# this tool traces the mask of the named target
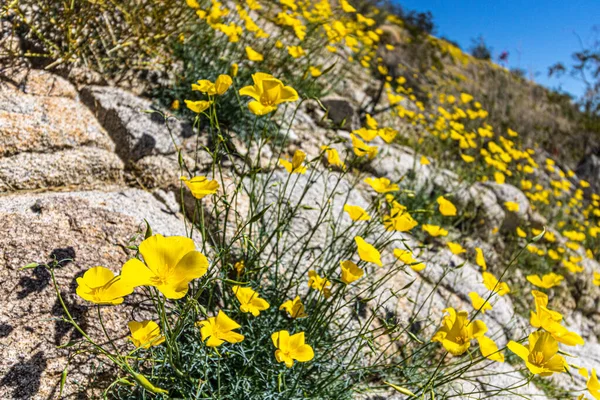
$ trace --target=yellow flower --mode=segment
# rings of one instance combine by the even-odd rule
[[[422,156],[421,156],[420,160],[420,164],[425,165],[429,165],[430,163],[430,161],[426,158],[428,157]]]
[[[160,334],[160,327],[153,321],[145,320],[141,322],[131,321],[127,324],[131,333],[130,339],[136,347],[140,348],[141,347],[147,349],[150,347],[159,345],[165,341],[164,336]]]
[[[584,344],[584,340],[577,334],[568,330],[568,329],[561,325],[562,315],[558,312],[548,309],[548,296],[541,292],[535,290],[531,290],[535,300],[536,312],[531,311],[530,324],[536,328],[542,328],[551,334],[557,341],[570,346],[580,345]]]
[[[76,279],[77,284],[76,293],[83,299],[96,304],[109,304],[114,305],[123,303],[123,297],[133,292],[133,286],[129,284],[119,276],[116,277],[110,269],[99,266],[91,268],[85,272],[83,276]]]
[[[439,210],[442,215],[445,216],[456,216],[457,212],[457,210],[453,203],[449,201],[442,196],[437,197],[437,202],[439,206]]]
[[[247,45],[245,49],[247,57],[250,61],[259,62],[264,60],[264,58],[262,54],[256,51],[251,47]]]
[[[373,129],[367,129],[363,127],[362,128],[352,131],[352,134],[357,135],[363,140],[366,142],[369,142],[373,140],[377,137],[378,133],[378,131]]]
[[[409,231],[419,224],[418,222],[412,218],[412,217],[406,210],[406,208],[394,200],[392,209],[389,216],[387,214],[383,218],[383,223],[387,231],[395,230],[394,231],[404,232]]]
[[[446,236],[447,236],[448,232],[448,231],[439,226],[435,225],[425,224],[421,226],[423,230],[433,237]]]
[[[382,265],[380,253],[375,247],[368,243],[360,236],[355,236],[355,240],[358,250],[358,254],[361,260],[373,263],[381,267]]]
[[[345,260],[340,262],[341,270],[341,279],[344,284],[349,284],[359,279],[364,275],[364,271],[360,268],[353,262],[349,260]]]
[[[200,100],[202,101],[196,101],[184,100],[186,104],[187,107],[194,112],[199,114],[208,109],[211,103],[212,102]]]
[[[179,110],[180,106],[180,104],[179,100],[176,99],[172,102],[171,107],[174,110]]]
[[[539,275],[530,275],[525,278],[535,286],[547,289],[549,289],[558,285],[559,285],[564,278],[563,276],[551,272],[542,276],[541,279]]]
[[[398,133],[398,131],[394,129],[389,127],[384,127],[386,128],[379,129],[377,132],[380,137],[387,143],[392,143]]]
[[[492,305],[487,301],[481,297],[478,293],[474,292],[470,292],[469,297],[471,300],[473,308],[483,313],[488,310],[492,310]]]
[[[305,312],[304,304],[303,305],[299,296],[295,296],[297,297],[293,300],[289,300],[283,303],[279,308],[279,310],[285,310],[289,314],[291,318],[303,318],[309,316]]]
[[[460,96],[462,103],[466,104],[473,100],[473,96],[469,94],[465,93],[461,93]]]
[[[304,166],[302,164],[306,157],[306,153],[301,150],[296,150],[294,154],[291,162],[287,160],[283,159],[279,159],[280,164],[291,174],[296,173],[303,174],[306,172],[307,168]]]
[[[234,78],[235,77],[238,75],[239,67],[237,63],[233,63],[231,66],[231,74]]]
[[[476,253],[476,264],[481,267],[484,272],[487,268],[487,265],[483,253],[482,249],[478,247],[478,248],[475,249]]]
[[[189,189],[194,197],[198,199],[201,199],[208,195],[214,194],[218,191],[219,187],[219,183],[215,180],[208,180],[208,178],[204,176],[196,176],[191,179],[184,177],[180,178]]]
[[[589,392],[596,400],[600,400],[600,383],[598,380],[595,369],[590,370],[592,374],[588,375],[587,369],[581,368],[580,373],[587,379],[586,386]],[[580,398],[584,398],[583,395],[581,395]]]
[[[361,157],[366,155],[369,159],[373,159],[377,155],[378,149],[376,146],[370,146],[365,143],[359,139],[353,134],[350,134],[351,138],[354,152],[356,156]]]
[[[323,293],[324,297],[327,298],[331,295],[331,290],[327,287],[331,286],[331,282],[325,277],[320,277],[313,269],[307,272],[309,277],[308,284],[309,288],[317,290]]]
[[[134,258],[126,262],[122,269],[122,279],[134,286],[154,286],[166,297],[170,299],[180,299],[187,293],[189,282],[204,275],[208,268],[208,261],[204,255],[196,250],[193,240],[180,236],[164,237],[160,234],[156,234],[143,241],[139,247],[139,251],[144,258],[144,262]]]
[[[393,253],[395,257],[415,271],[421,271],[426,267],[424,263],[420,262],[413,258],[412,252],[408,250],[398,249],[394,249]]]
[[[196,84],[192,84],[192,90],[197,91],[208,94],[210,96],[217,95],[221,95],[225,93],[232,84],[232,78],[228,75],[219,75],[217,79],[214,84],[208,80],[199,80]]]
[[[459,244],[454,242],[448,242],[446,243],[450,250],[454,255],[458,255],[467,251]]]
[[[391,184],[390,180],[384,177],[380,178],[365,178],[364,182],[370,185],[375,191],[379,193],[383,193],[394,192],[399,190],[399,186],[396,184]]]
[[[566,360],[562,356],[558,355],[558,343],[549,333],[541,331],[537,331],[530,334],[528,348],[514,341],[510,341],[507,346],[511,351],[525,361],[527,367],[531,373],[543,376],[549,376],[555,373],[564,372],[567,368]]]
[[[508,201],[504,203],[504,205],[509,212],[518,212],[519,210],[519,204],[515,202],[512,202]]]
[[[593,284],[597,286],[600,286],[600,273],[596,272],[594,272],[593,277]]]
[[[447,351],[456,356],[463,354],[469,349],[471,340],[481,337],[487,332],[487,327],[484,322],[477,320],[469,322],[467,311],[457,311],[453,308],[448,308],[443,311],[449,314],[444,317],[442,322],[442,326],[435,334],[432,339],[433,342],[439,342]]]
[[[284,102],[290,102],[298,100],[298,94],[294,89],[289,86],[284,86],[282,82],[269,74],[258,72],[252,75],[254,85],[244,87],[239,91],[240,95],[249,96],[255,99],[248,104],[251,112],[259,116],[264,115],[276,110],[278,105]]]
[[[499,172],[495,172],[494,175],[494,179],[497,184],[504,184],[505,182],[505,176],[503,173]]]
[[[516,230],[517,235],[522,238],[525,238],[527,235],[525,231],[524,231],[519,227],[517,227]]]
[[[288,52],[291,57],[296,58],[302,57],[305,53],[304,49],[300,46],[287,46],[287,48]]]
[[[364,220],[366,221],[371,219],[370,215],[361,207],[359,206],[355,206],[346,204],[343,209],[349,216],[353,221],[360,221]]]
[[[223,311],[219,310],[219,311],[216,317],[210,317],[206,320],[197,322],[196,325],[200,327],[200,331],[203,343],[204,341],[207,347],[217,347],[225,342],[232,343],[238,343],[244,340],[244,336],[233,331],[241,327],[239,324],[226,315]]]
[[[353,6],[349,4],[347,0],[340,0],[340,4],[342,8],[343,11],[347,13],[352,13],[356,12],[356,10]]]
[[[245,267],[245,263],[244,260],[240,260],[234,264],[234,268],[235,268],[238,274],[239,274],[243,271]]]
[[[495,342],[491,339],[485,336],[482,336],[477,338],[481,353],[483,356],[491,360],[499,362],[504,362],[504,356],[499,350]]]
[[[258,293],[253,290],[252,288],[248,287],[233,286],[232,288],[233,292],[240,303],[240,310],[245,313],[251,313],[254,317],[259,316],[260,312],[266,310],[270,307],[269,303],[265,300],[259,297]]]
[[[463,154],[461,154],[461,157],[465,163],[470,163],[474,162],[475,158],[472,156],[467,155]]]
[[[483,278],[483,282],[487,289],[491,291],[496,292],[498,295],[503,296],[508,293],[510,293],[510,290],[506,282],[499,282],[494,275],[488,272],[483,272],[482,274]]]
[[[366,119],[366,124],[368,129],[373,130],[377,130],[378,127],[378,123],[371,115],[367,113],[365,117]]]
[[[314,66],[309,66],[308,72],[309,72],[311,76],[315,78],[321,76],[322,72],[321,71],[318,67]]]
[[[278,362],[284,362],[289,369],[293,366],[295,360],[299,362],[306,362],[312,360],[314,357],[314,352],[311,346],[305,343],[304,331],[290,336],[289,332],[285,330],[281,330],[272,334],[271,336],[273,344],[277,349],[275,352],[275,357]]]
[[[321,145],[321,150],[325,152],[327,159],[330,165],[338,167],[342,169],[343,170],[345,170],[346,166],[345,165],[341,159],[337,150],[328,146],[323,145],[322,147]]]

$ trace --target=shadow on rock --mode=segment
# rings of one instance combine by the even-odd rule
[[[21,362],[14,365],[2,379],[0,382],[0,386],[5,387],[13,387],[12,399],[29,399],[33,398],[40,388],[41,376],[47,366],[47,361],[43,351],[39,351],[27,361]]]

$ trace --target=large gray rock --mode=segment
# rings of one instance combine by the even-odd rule
[[[360,121],[356,107],[347,98],[332,96],[322,99],[321,98],[321,103],[326,109],[327,119],[331,120],[336,127],[344,130],[351,131],[360,128]],[[320,118],[317,122],[321,122]]]
[[[74,187],[89,188],[96,188],[121,182],[123,173],[123,163],[113,152],[91,147],[81,147],[77,149],[62,150],[51,153],[22,153],[9,157],[0,158],[0,193],[23,190],[52,189],[70,189]]]
[[[8,156],[26,152],[35,153],[51,153],[59,150],[70,149],[82,146],[93,147],[109,151],[114,150],[114,145],[104,130],[96,120],[91,112],[75,98],[74,88],[69,84],[53,76],[48,76],[30,73],[37,78],[23,81],[22,87],[27,93],[8,83],[0,83],[0,156]],[[47,79],[47,88],[42,86],[41,79]]]
[[[576,170],[578,177],[587,181],[591,184],[590,188],[586,191],[591,192],[600,193],[600,150],[596,153],[592,153],[583,158],[579,163]]]
[[[122,159],[136,161],[147,155],[168,155],[176,152],[172,139],[169,133],[169,127],[176,141],[180,141],[193,135],[192,126],[170,118],[168,128],[162,115],[155,113],[149,113],[144,111],[155,110],[151,101],[138,97],[131,93],[119,88],[104,86],[86,86],[81,91],[81,97],[83,101],[94,113],[101,124],[108,132],[116,144],[116,151]]]
[[[497,198],[500,205],[504,208],[506,217],[503,222],[502,228],[508,231],[514,231],[519,226],[527,222],[529,218],[529,214],[531,210],[529,202],[527,198],[523,192],[514,186],[507,184],[500,184],[493,182],[488,182],[484,184],[493,191]],[[507,211],[505,204],[507,202],[515,202],[518,206],[518,211]]]
[[[56,345],[62,345],[79,336],[71,326],[58,320],[62,312],[47,271],[41,267],[20,272],[19,268],[32,262],[45,263],[53,259],[62,260],[56,270],[57,281],[74,318],[92,337],[101,342],[106,341],[99,329],[95,308],[75,296],[75,278],[88,268],[101,265],[118,272],[124,262],[134,254],[125,248],[133,242],[138,242],[145,229],[144,219],[148,220],[155,232],[167,235],[184,234],[183,222],[149,193],[134,188],[115,192],[85,192],[14,195],[4,196],[0,202],[0,281],[0,299],[3,305],[0,311],[0,374],[0,399],[41,399],[58,398],[58,386],[62,370],[67,364],[68,349],[57,349]],[[109,332],[119,346],[127,346],[127,323],[133,311],[134,318],[140,318],[139,311],[132,310],[127,301],[125,305],[104,308],[103,313]],[[90,359],[75,358],[71,361],[64,395],[75,395],[77,387],[75,381],[90,381]],[[99,397],[88,392],[85,398]]]

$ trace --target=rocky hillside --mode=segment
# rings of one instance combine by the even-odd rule
[[[130,247],[143,237],[147,223],[163,236],[186,235],[184,220],[195,219],[181,201],[181,158],[198,172],[213,177],[226,194],[241,166],[248,162],[281,184],[287,176],[278,161],[302,150],[310,161],[322,157],[322,145],[329,142],[341,153],[352,152],[357,131],[388,127],[399,134],[391,142],[375,136],[368,144],[378,146],[378,155],[347,176],[334,169],[325,177],[311,179],[302,175],[289,192],[305,206],[293,224],[297,232],[308,232],[332,181],[350,204],[368,208],[376,196],[366,183],[351,179],[363,172],[399,183],[409,209],[421,225],[443,223],[435,216],[439,195],[452,200],[460,215],[448,225],[448,239],[427,234],[419,228],[394,234],[394,240],[403,242],[426,268],[390,276],[378,294],[406,291],[402,296],[388,296],[382,305],[391,321],[412,327],[419,340],[430,341],[448,307],[472,310],[472,292],[485,298],[488,291],[482,280],[481,268],[497,275],[513,264],[506,278],[512,294],[494,298],[493,309],[480,316],[499,348],[530,333],[529,312],[535,307],[528,276],[558,272],[565,281],[548,291],[552,308],[564,314],[565,326],[585,339],[585,344],[567,348],[570,363],[590,370],[600,364],[600,293],[598,236],[600,169],[597,157],[588,157],[574,172],[574,157],[553,156],[535,131],[575,133],[573,121],[558,113],[565,106],[536,101],[549,93],[528,82],[519,83],[497,66],[481,65],[448,44],[429,37],[426,45],[436,48],[428,53],[447,63],[442,73],[419,75],[415,57],[404,48],[403,31],[390,18],[381,30],[377,50],[381,65],[346,64],[315,96],[307,96],[285,127],[286,141],[268,143],[259,149],[245,146],[244,136],[232,120],[227,144],[238,159],[222,165],[225,173],[215,175],[210,155],[197,152],[198,146],[212,147],[208,134],[197,135],[188,113],[165,105],[185,98],[175,92],[164,98],[149,97],[158,90],[131,90],[133,86],[46,71],[25,60],[4,70],[0,84],[0,258],[2,309],[0,313],[0,398],[41,399],[95,392],[110,382],[113,369],[71,352],[69,344],[80,335],[64,320],[51,277],[44,268],[21,270],[26,264],[59,261],[56,279],[75,318],[93,335],[101,336],[94,309],[75,294],[76,278],[93,266],[119,267],[136,253]],[[447,385],[444,395],[462,398],[486,398],[497,389],[519,386],[496,398],[565,399],[585,389],[587,380],[575,370],[520,383],[528,373],[516,358],[503,363],[488,361],[482,369],[469,370]],[[101,308],[111,335],[123,341],[129,335],[125,317],[135,309],[135,299],[127,299],[122,309]],[[539,109],[514,111],[496,91],[508,85],[502,79],[510,79],[511,91],[521,94],[521,106],[538,102]],[[378,383],[357,399],[402,399],[408,397]],[[250,208],[251,198],[241,196],[234,208],[243,214]],[[344,202],[332,199],[333,214],[344,216]],[[381,248],[385,261],[392,262],[393,245]],[[461,253],[448,246],[450,239],[465,248]],[[61,388],[61,376],[68,365],[67,386]],[[544,230],[547,234],[535,243],[530,240]],[[328,165],[317,162],[314,170],[325,171]],[[151,110],[177,116],[167,120]],[[561,145],[568,146],[578,139],[575,135]],[[475,76],[495,74],[478,82]],[[244,65],[253,72],[263,66]],[[523,93],[544,93],[537,98]],[[392,71],[390,65],[404,65]],[[515,262],[510,261],[523,248]]]

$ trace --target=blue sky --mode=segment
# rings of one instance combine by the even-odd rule
[[[527,76],[544,85],[553,88],[558,88],[577,96],[583,92],[583,84],[567,75],[560,79],[547,77],[548,67],[559,61],[571,66],[571,54],[581,48],[577,34],[586,45],[593,40],[593,26],[600,28],[600,0],[494,0],[457,0],[453,1],[431,0],[394,0],[407,10],[431,11],[436,25],[436,37],[444,36],[459,43],[463,49],[470,49],[471,39],[482,35],[486,43],[493,48],[493,54],[495,58],[503,51],[509,51],[509,68],[518,67],[527,71]]]

